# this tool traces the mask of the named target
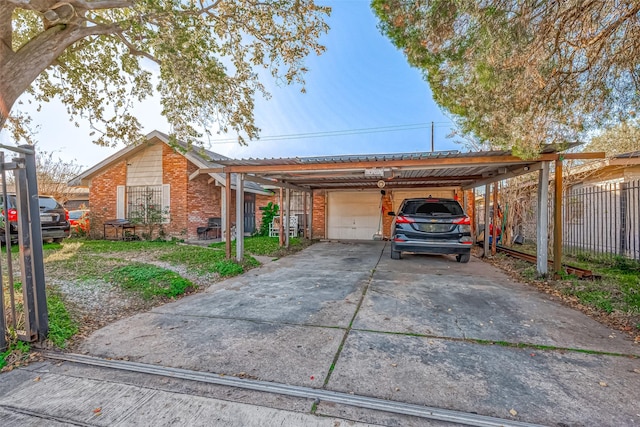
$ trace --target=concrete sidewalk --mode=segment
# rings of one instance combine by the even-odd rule
[[[95,332],[83,345],[82,351],[97,356],[342,392],[544,425],[640,425],[640,379],[639,346],[579,312],[570,309],[528,286],[516,282],[486,263],[473,259],[469,264],[458,264],[453,257],[408,255],[401,260],[391,260],[385,242],[318,243],[297,254],[273,262],[235,278],[213,285],[207,291],[120,321]],[[431,425],[424,419],[329,403],[213,387],[205,397],[382,425]],[[98,375],[97,380],[108,380],[112,373]],[[82,369],[67,363],[58,368]],[[1,408],[11,394],[0,398]]]

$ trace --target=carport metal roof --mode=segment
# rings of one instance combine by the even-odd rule
[[[194,179],[200,174],[222,173],[226,175],[226,199],[230,200],[231,174],[237,174],[239,186],[242,180],[252,181],[261,185],[308,191],[319,189],[327,190],[348,189],[433,187],[459,187],[469,189],[540,170],[540,194],[544,197],[539,205],[540,222],[544,229],[548,221],[545,201],[548,193],[549,162],[555,161],[556,176],[562,177],[563,159],[595,159],[604,158],[604,153],[560,153],[560,148],[567,149],[579,144],[566,144],[561,147],[554,145],[547,145],[535,159],[526,159],[516,156],[510,151],[490,151],[461,153],[456,151],[305,157],[261,159],[222,159],[217,162],[223,167],[197,169],[189,178]],[[562,180],[555,179],[554,238],[554,271],[558,273],[561,269],[561,238]],[[541,233],[538,238],[538,271],[544,275],[547,270],[547,246],[546,233]],[[228,204],[225,209],[226,250],[227,256],[231,256],[230,209]],[[243,243],[236,244],[237,260],[242,259]],[[243,217],[242,204],[237,204],[237,217]],[[489,202],[485,204],[485,220],[489,215]],[[485,254],[488,247],[488,237],[485,235]],[[488,202],[488,191],[484,199]]]
[[[243,173],[246,180],[253,181],[263,185],[289,188],[306,191],[316,189],[369,189],[377,188],[379,180],[383,180],[387,189],[423,187],[460,187],[468,189],[535,171],[540,170],[542,162],[563,159],[586,159],[603,158],[605,153],[558,153],[555,146],[549,145],[534,159],[523,159],[513,155],[511,151],[489,151],[464,153],[453,151],[352,155],[258,159],[226,159],[217,161],[223,167],[200,169],[190,176],[191,180],[202,173]]]

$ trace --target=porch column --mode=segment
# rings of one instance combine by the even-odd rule
[[[490,246],[489,243],[489,235],[490,213],[490,183],[485,185],[484,210],[484,232],[483,253],[483,257],[489,257]]]
[[[549,167],[549,162],[546,161],[542,163],[539,173],[538,191],[537,212],[537,271],[539,276],[546,276],[548,272],[548,227],[549,223],[548,212]]]
[[[555,162],[555,178],[554,182],[555,186],[554,197],[554,259],[553,266],[555,274],[560,274],[562,271],[562,238],[563,234],[562,223],[562,206],[563,200],[562,196],[563,190],[563,161],[561,155]]]
[[[473,244],[475,245],[477,241],[477,216],[475,202],[475,187],[467,192],[468,196],[469,207],[467,212],[470,217],[471,228],[472,240]]]
[[[236,176],[236,243],[236,260],[239,262],[243,260],[244,242],[244,196],[243,181],[244,175],[241,173],[237,173]]]
[[[231,199],[231,174],[226,172],[225,177],[225,202],[224,206],[225,216],[225,242],[226,258],[231,260]]]
[[[493,230],[491,234],[492,235],[492,239],[491,252],[492,256],[496,254],[497,250],[497,243],[498,229],[499,231],[498,224],[498,182],[494,182],[493,185],[493,219],[492,217]]]
[[[289,248],[290,244],[290,229],[291,219],[290,198],[291,200],[290,193],[291,192],[290,188],[286,188],[286,215],[285,234],[285,240],[284,240],[286,249],[287,248]]]

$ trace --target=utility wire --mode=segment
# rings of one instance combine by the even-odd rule
[[[426,123],[421,123],[401,125],[367,128],[312,132],[307,133],[276,135],[259,137],[259,141],[275,141],[297,139],[304,139],[326,137],[349,135],[393,132],[409,130],[426,129],[431,127],[431,122]],[[237,139],[223,139],[211,141],[211,144],[218,144],[237,143]],[[452,127],[453,123],[440,121],[441,122],[433,122],[435,127],[441,128],[444,127]]]

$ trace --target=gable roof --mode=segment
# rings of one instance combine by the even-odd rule
[[[199,168],[216,168],[221,167],[220,161],[229,161],[233,159],[200,147],[194,147],[182,141],[172,141],[168,134],[155,130],[145,136],[145,142],[130,145],[115,153],[72,179],[68,183],[69,186],[87,186],[89,182],[92,178],[111,166],[116,162],[135,155],[159,141],[168,145],[177,145],[185,150],[183,151],[177,151],[181,154],[189,161]],[[254,182],[245,181],[244,186],[244,191],[260,194],[270,195],[272,193]],[[217,173],[209,173],[210,176],[223,187],[225,186],[225,179],[224,175]],[[232,174],[232,189],[235,189],[235,174]]]

